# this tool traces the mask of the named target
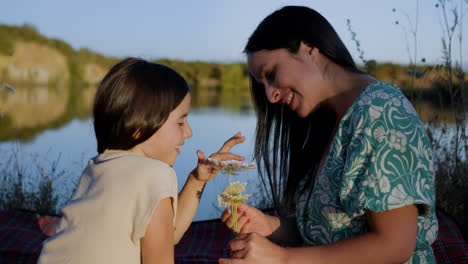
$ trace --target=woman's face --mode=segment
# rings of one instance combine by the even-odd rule
[[[278,103],[287,105],[301,117],[305,117],[315,110],[318,105],[327,98],[326,91],[324,87],[322,75],[318,63],[320,54],[317,48],[313,48],[301,42],[301,46],[296,54],[292,54],[287,49],[262,50],[248,54],[248,64],[250,72],[257,82],[263,84],[266,95],[270,103]]]

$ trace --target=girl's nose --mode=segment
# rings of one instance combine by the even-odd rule
[[[270,103],[274,104],[275,103],[279,102],[281,98],[279,89],[276,88],[270,85],[265,85],[265,92],[268,99]]]
[[[184,137],[187,139],[192,137],[192,130],[189,124],[187,122],[187,129],[186,127]]]

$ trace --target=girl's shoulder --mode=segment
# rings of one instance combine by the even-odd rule
[[[106,167],[119,168],[127,170],[131,169],[137,171],[141,172],[150,171],[154,172],[154,170],[160,171],[168,173],[175,173],[171,166],[166,163],[162,161],[150,158],[134,153],[126,151],[108,151],[110,152],[105,152],[94,158],[94,164],[97,166],[101,165],[105,165]]]
[[[139,188],[145,185],[156,185],[164,182],[173,185],[177,185],[177,178],[174,169],[166,163],[161,161],[149,158],[133,153],[125,151],[110,151],[99,155],[91,160],[90,163],[87,174],[94,178],[100,178],[99,180],[106,183],[107,186],[125,186],[128,188]]]
[[[177,178],[174,170],[167,164],[161,161],[148,158],[130,152],[122,151],[113,151],[101,154],[90,160],[90,163],[83,173],[78,187],[74,197],[76,198],[92,196],[100,203],[109,205],[114,204],[119,206],[126,204],[131,207],[135,200],[149,202],[159,200],[161,195],[176,197],[177,193]]]

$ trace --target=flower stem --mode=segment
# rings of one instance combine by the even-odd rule
[[[229,174],[229,185],[231,185],[231,176],[232,172],[230,169]]]
[[[237,236],[238,232],[237,219],[237,203],[232,203],[232,209],[233,217],[234,225],[233,223],[234,229],[234,236]]]

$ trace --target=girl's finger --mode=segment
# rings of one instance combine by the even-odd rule
[[[206,158],[204,154],[201,150],[197,150],[196,152],[199,162],[203,162],[205,159]]]
[[[240,135],[242,134],[239,132],[237,133],[223,144],[219,151],[222,152],[229,152],[232,147],[236,145],[245,141],[245,137]]]
[[[211,158],[218,160],[218,161],[233,160],[243,161],[245,158],[236,154],[234,154],[229,152],[223,153],[219,153],[219,152],[211,155]]]

